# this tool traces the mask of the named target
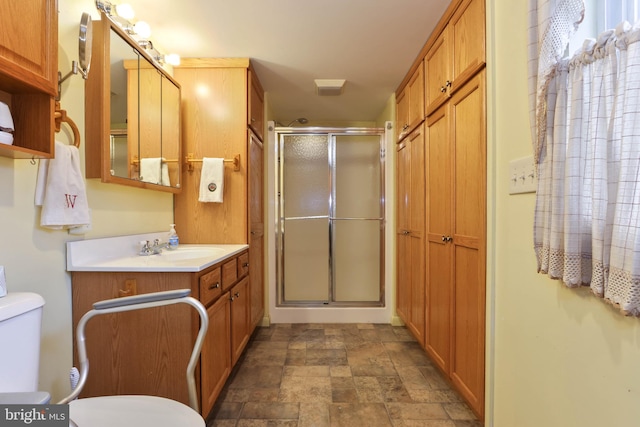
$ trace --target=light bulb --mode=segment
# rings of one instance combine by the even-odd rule
[[[167,64],[171,65],[176,66],[180,65],[180,56],[177,54],[167,54],[165,55],[164,56],[164,60]]]
[[[135,32],[140,38],[144,40],[148,40],[151,34],[151,30],[150,25],[143,21],[138,21],[134,26],[134,30]]]
[[[131,5],[126,3],[124,3],[115,6],[115,10],[117,15],[122,18],[126,20],[130,21],[134,18],[135,14],[133,9]]]

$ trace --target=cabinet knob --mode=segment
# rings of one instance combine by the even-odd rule
[[[209,288],[209,290],[211,290],[215,289],[220,288],[220,283],[219,281],[215,283],[210,285]]]
[[[446,91],[446,87],[444,86],[443,85],[440,89],[441,93],[445,93]]]
[[[249,263],[247,262],[243,263],[242,266],[243,268],[247,268],[249,267]]]

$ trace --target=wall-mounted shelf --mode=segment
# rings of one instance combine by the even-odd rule
[[[15,158],[51,158],[54,154],[54,134],[55,126],[54,117],[58,78],[58,13],[56,0],[4,0],[4,13],[0,15],[0,25],[5,35],[19,34],[19,37],[0,36],[0,100],[9,106],[15,126],[13,145],[0,144],[0,156]]]

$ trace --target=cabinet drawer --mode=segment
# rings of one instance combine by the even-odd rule
[[[235,283],[238,277],[237,262],[237,258],[233,258],[233,259],[226,262],[222,265],[222,289],[226,290]]]
[[[237,274],[238,278],[241,278],[248,274],[249,270],[249,256],[247,251],[239,256],[238,257]]]
[[[221,294],[222,290],[221,275],[221,270],[219,266],[210,272],[203,275],[199,278],[200,300],[205,306],[214,301]]]

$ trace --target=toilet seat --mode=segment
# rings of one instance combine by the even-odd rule
[[[205,423],[201,416],[188,406],[173,400],[155,396],[137,395],[118,395],[78,399],[70,402],[70,418],[80,427],[129,427],[150,426],[159,427],[198,426],[205,427]]]

